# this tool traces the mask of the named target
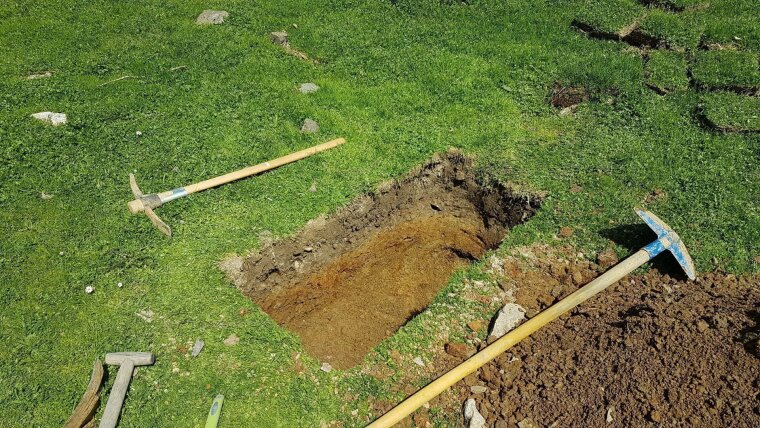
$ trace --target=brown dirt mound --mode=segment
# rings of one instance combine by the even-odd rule
[[[403,179],[384,185],[376,192],[359,198],[331,217],[313,220],[297,236],[267,246],[244,261],[241,270],[228,272],[242,290],[259,304],[274,320],[298,334],[310,354],[338,368],[348,368],[358,363],[368,351],[426,307],[440,288],[446,284],[453,271],[482,256],[485,251],[498,245],[509,228],[526,220],[538,207],[539,199],[519,195],[499,184],[483,185],[475,176],[470,159],[454,151],[435,158]]]
[[[683,282],[653,270],[642,276],[628,277],[540,331],[457,385],[461,399],[470,398],[470,385],[485,385],[487,393],[473,395],[490,426],[579,426],[599,427],[620,426],[723,426],[760,427],[760,277],[704,274],[694,282]],[[552,304],[604,269],[592,263],[563,260],[542,255],[528,263],[512,261],[506,264],[506,287],[517,286],[516,299],[533,313]]]

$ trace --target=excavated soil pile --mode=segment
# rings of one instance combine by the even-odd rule
[[[760,277],[704,274],[695,282],[683,282],[653,270],[646,274],[626,279],[551,324],[457,385],[462,399],[474,397],[490,426],[574,426],[597,427],[624,426],[717,426],[760,427]],[[516,289],[516,299],[534,313],[574,290],[578,285],[605,269],[592,263],[550,261],[546,257],[529,269],[509,264],[507,273]],[[473,395],[470,388],[474,385],[486,386],[487,393]]]
[[[406,178],[388,183],[375,192],[358,198],[331,217],[312,220],[297,236],[269,245],[245,260],[241,272],[230,272],[240,288],[277,322],[298,334],[310,354],[338,368],[347,368],[359,363],[368,351],[426,307],[440,288],[446,284],[453,271],[481,257],[485,251],[498,245],[509,228],[528,219],[538,207],[538,199],[518,195],[504,186],[494,183],[486,185],[475,179],[471,160],[454,151],[436,158],[410,173]]]

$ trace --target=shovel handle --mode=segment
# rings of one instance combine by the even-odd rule
[[[405,400],[388,412],[370,424],[368,428],[390,427],[404,418],[421,406],[435,397],[455,383],[481,367],[534,332],[563,314],[607,288],[650,259],[650,255],[643,248],[627,258],[594,280],[532,318],[432,382]]]

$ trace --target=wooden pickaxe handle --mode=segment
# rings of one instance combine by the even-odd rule
[[[152,210],[168,202],[188,195],[266,171],[307,157],[345,143],[345,138],[338,138],[333,140],[268,161],[226,174],[182,187],[159,193],[143,195],[136,183],[134,175],[130,174],[130,183],[135,199],[128,203],[129,210],[134,214],[145,212],[154,224],[166,235],[171,235],[171,228],[156,216]]]

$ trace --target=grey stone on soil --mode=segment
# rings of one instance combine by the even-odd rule
[[[480,385],[475,385],[470,387],[471,393],[476,394],[480,394],[484,393],[488,391],[488,388],[484,386]]]
[[[66,114],[62,113],[50,112],[41,112],[30,115],[36,119],[50,124],[53,126],[58,126],[67,123],[67,118]]]
[[[209,25],[222,24],[229,15],[230,14],[226,11],[205,10],[197,17],[196,22],[197,25]]]
[[[198,338],[195,342],[191,353],[192,357],[196,357],[200,353],[203,348],[205,344],[203,340],[199,339]]]
[[[320,369],[323,371],[327,373],[331,372],[333,368],[332,367],[329,363],[325,362],[321,365]]]
[[[508,303],[500,309],[496,317],[490,336],[496,338],[500,338],[513,329],[523,320],[525,319],[525,309],[520,305],[513,303]]]
[[[299,91],[303,94],[308,94],[316,92],[320,89],[320,87],[314,83],[308,82],[309,83],[304,83],[299,86]]]
[[[319,126],[317,122],[312,119],[308,118],[303,121],[303,123],[301,129],[302,134],[303,133],[315,133],[319,131]]]
[[[287,32],[283,31],[279,32],[271,32],[269,35],[270,39],[274,44],[281,45],[287,45],[288,43],[288,36]]]
[[[484,428],[486,425],[486,421],[484,417],[480,414],[478,410],[474,399],[470,398],[465,403],[463,407],[463,411],[465,424],[464,423],[465,428]]]

